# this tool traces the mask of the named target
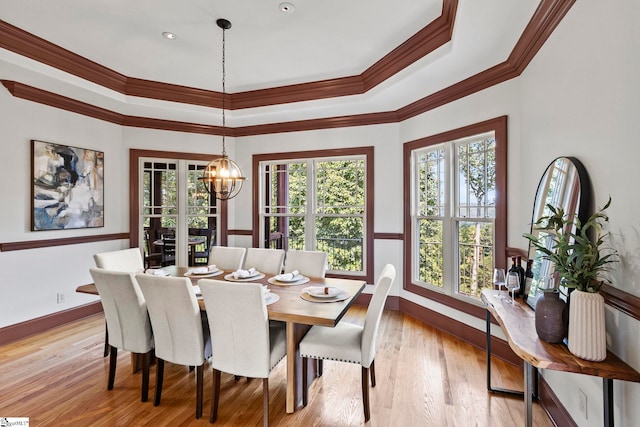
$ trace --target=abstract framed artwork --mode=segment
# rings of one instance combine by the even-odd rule
[[[104,227],[104,152],[35,140],[31,140],[32,168],[32,204],[31,231]]]

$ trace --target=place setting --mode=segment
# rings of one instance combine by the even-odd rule
[[[346,291],[338,287],[328,286],[310,286],[303,289],[300,295],[301,298],[310,302],[323,303],[336,302],[343,301],[349,298],[350,296]]]
[[[263,285],[262,289],[263,293],[263,295],[266,305],[270,305],[278,301],[279,301],[280,297],[279,295],[272,292],[271,291],[266,285]]]
[[[196,278],[212,277],[217,276],[223,273],[223,271],[217,268],[216,265],[209,265],[205,267],[193,267],[188,269],[184,274],[185,277]]]
[[[240,269],[226,275],[224,277],[225,280],[235,282],[244,282],[262,279],[266,276],[252,267],[248,269]]]
[[[303,284],[309,282],[309,278],[300,274],[298,270],[295,270],[289,273],[280,274],[272,277],[268,279],[268,283],[279,286],[291,286]]]

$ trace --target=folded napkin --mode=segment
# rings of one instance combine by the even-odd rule
[[[232,277],[235,279],[239,279],[248,278],[252,277],[256,275],[256,271],[253,267],[247,270],[240,269],[232,273]]]
[[[161,269],[147,269],[145,273],[148,274],[160,276],[168,276],[169,274],[170,273],[166,271]]]
[[[298,275],[299,277],[299,271],[295,270],[290,273],[281,274],[274,277],[278,281],[293,281]]]
[[[266,298],[270,295],[271,290],[265,285],[263,285],[262,290],[263,297]]]
[[[342,291],[342,289],[335,287],[311,286],[304,289],[303,291],[313,296],[328,297],[334,297],[339,295]]]

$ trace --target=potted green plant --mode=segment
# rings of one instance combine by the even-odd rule
[[[543,256],[555,264],[555,271],[560,275],[560,285],[575,290],[570,294],[568,345],[571,352],[577,356],[587,360],[597,361],[606,359],[606,339],[604,319],[604,299],[598,292],[601,285],[600,273],[608,270],[609,264],[618,261],[616,251],[607,245],[608,232],[603,232],[603,226],[610,218],[603,212],[611,205],[611,197],[605,206],[593,214],[583,224],[575,214],[566,214],[562,208],[547,205],[550,214],[539,219],[534,226],[539,235],[523,234]]]

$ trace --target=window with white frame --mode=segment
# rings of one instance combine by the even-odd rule
[[[368,227],[367,181],[368,177],[367,166],[368,156],[363,154],[266,160],[259,162],[261,192],[259,209],[261,246],[274,248],[325,251],[328,255],[328,273],[350,275],[366,275],[369,246]]]
[[[492,287],[492,272],[495,265],[502,262],[497,255],[497,246],[504,251],[505,203],[504,197],[506,184],[504,178],[504,160],[507,153],[501,143],[499,151],[495,132],[488,123],[483,126],[473,126],[472,130],[481,132],[472,134],[458,131],[412,142],[405,150],[406,162],[410,169],[409,177],[410,211],[407,226],[409,257],[408,266],[410,283],[408,289],[414,291],[419,288],[471,302],[476,301],[483,289]],[[506,134],[506,118],[503,119],[505,128],[500,130],[500,135]],[[499,245],[495,244],[499,235]]]

